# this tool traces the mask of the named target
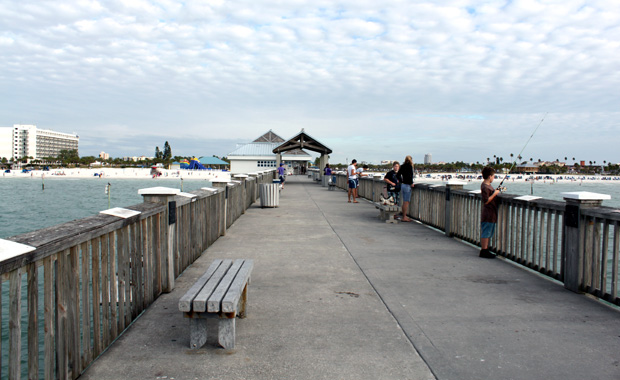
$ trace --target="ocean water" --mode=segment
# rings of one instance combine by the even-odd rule
[[[138,193],[138,189],[160,186],[181,189],[189,191],[211,186],[210,182],[204,179],[199,180],[189,179],[182,180],[176,179],[149,178],[145,179],[114,179],[110,178],[90,179],[44,178],[44,182],[39,178],[0,178],[0,239],[28,232],[85,217],[95,215],[101,211],[108,209],[108,196],[105,192],[106,185],[110,183],[110,207],[124,207],[142,203],[142,198]],[[42,183],[46,187],[42,191]]]
[[[561,182],[545,181],[523,182],[514,182],[507,180],[501,185],[507,188],[506,193],[510,194],[539,196],[546,199],[563,201],[562,192],[575,192],[582,191],[610,195],[612,199],[603,201],[602,205],[607,207],[620,208],[620,181],[616,181],[578,182],[571,182],[567,181]],[[469,183],[463,188],[467,190],[479,190],[481,181],[477,180]],[[493,187],[497,187],[501,181],[496,179],[492,184]]]

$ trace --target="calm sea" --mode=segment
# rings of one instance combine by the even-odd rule
[[[101,211],[108,209],[108,196],[105,192],[106,185],[110,182],[110,207],[124,207],[142,203],[142,198],[138,193],[138,189],[160,186],[181,189],[189,191],[211,186],[208,180],[181,179],[112,179],[108,178],[96,179],[79,179],[45,178],[43,191],[41,178],[0,178],[0,239],[28,232],[85,217],[95,215]]]
[[[143,198],[138,194],[138,189],[159,186],[170,187],[190,191],[209,186],[210,182],[206,180],[181,179],[73,179],[53,178],[45,179],[45,190],[42,190],[42,182],[40,178],[0,178],[0,239],[28,232],[96,214],[100,211],[108,209],[108,196],[105,192],[105,187],[109,182],[111,186],[110,207],[123,207],[141,203]],[[507,193],[522,195],[534,195],[553,200],[562,200],[561,192],[586,191],[611,195],[612,199],[603,202],[604,206],[620,208],[620,181],[602,181],[593,183],[565,182],[558,183],[537,181],[532,185],[528,183],[506,181]],[[480,188],[480,181],[472,181],[466,185],[465,189],[475,190]],[[496,181],[492,184],[497,186],[500,181]],[[424,183],[420,178],[417,183]]]

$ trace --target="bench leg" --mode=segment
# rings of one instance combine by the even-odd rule
[[[222,316],[219,321],[218,332],[218,343],[225,349],[234,349],[235,345],[236,325],[236,317],[229,318]]]
[[[202,347],[206,343],[207,339],[207,320],[203,318],[189,318],[190,328],[190,349],[198,349]]]
[[[394,224],[398,223],[398,220],[395,219],[395,212],[387,212],[387,218],[385,219],[386,223],[390,223]]]
[[[245,318],[247,314],[247,297],[249,280],[248,280],[241,295],[241,297],[239,303],[239,308],[238,317],[241,318]]]

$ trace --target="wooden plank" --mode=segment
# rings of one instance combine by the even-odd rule
[[[194,299],[192,306],[192,310],[196,312],[203,312],[207,310],[207,301],[213,292],[217,287],[224,276],[231,266],[233,261],[229,259],[224,259],[216,271],[210,279]]]
[[[57,255],[49,256],[43,259],[44,273],[44,368],[44,378],[47,380],[52,380],[55,376],[54,365],[55,363],[54,350],[54,340],[55,330],[53,327],[53,316],[52,312],[54,308],[52,296],[53,290],[53,261]]]
[[[9,342],[8,371],[9,379],[19,379],[21,372],[21,300],[21,276],[22,278],[21,268],[19,268],[9,273]]]
[[[109,253],[108,257],[109,263],[109,280],[110,288],[109,292],[110,328],[110,340],[109,345],[118,335],[118,296],[117,283],[118,279],[117,272],[118,241],[117,242],[118,230],[110,234]]]
[[[93,357],[93,349],[91,343],[91,325],[90,302],[89,293],[91,280],[89,272],[91,257],[88,242],[81,243],[81,272],[82,308],[81,314],[82,324],[82,366],[80,366],[80,373],[84,370],[88,363],[90,363]]]
[[[38,314],[38,271],[36,263],[32,263],[27,266],[27,284],[28,320],[28,328],[27,332],[28,348],[28,377],[31,379],[35,379],[39,377],[39,345]]]
[[[600,281],[599,281],[601,293],[604,294],[607,292],[607,282],[608,262],[607,264],[608,259],[609,241],[609,232],[610,226],[608,221],[603,221],[603,245],[601,253],[601,262]]]
[[[110,334],[111,330],[110,311],[110,288],[111,284],[110,277],[109,243],[111,234],[101,236],[101,299],[102,321],[102,347],[107,347],[111,342],[111,338]]]
[[[140,277],[141,265],[142,265],[139,253],[140,244],[139,223],[135,223],[130,227],[131,233],[131,242],[130,246],[131,250],[130,261],[130,268],[131,274],[130,279],[130,298],[131,320],[134,320],[142,309],[139,307],[140,303],[139,294],[141,293],[140,288]]]
[[[617,220],[614,223],[614,237],[612,259],[612,263],[611,294],[612,300],[617,300],[618,294],[618,279],[619,275],[618,271],[620,255],[620,224]]]
[[[156,238],[156,244],[155,258],[154,256],[155,261],[154,276],[155,286],[154,290],[156,295],[160,294],[162,290],[162,285],[163,281],[162,276],[162,266],[163,252],[162,252],[165,239],[164,238],[164,231],[162,225],[163,215],[166,213],[162,213],[155,217],[155,231],[154,231]]]
[[[240,269],[243,264],[244,260],[238,259],[233,262],[233,264],[228,271],[217,287],[213,292],[209,298],[207,302],[207,312],[221,312],[221,302],[227,292]]]
[[[103,350],[101,339],[101,309],[99,300],[101,300],[100,273],[101,248],[100,246],[101,238],[96,238],[92,243],[92,289],[92,302],[93,324],[93,361]]]
[[[76,379],[80,372],[81,365],[80,332],[79,317],[80,309],[79,290],[80,292],[79,281],[78,252],[78,246],[73,246],[69,252],[69,261],[70,269],[68,272],[67,294],[69,295],[68,310],[68,323],[67,327],[68,343],[68,352],[69,374]]]
[[[203,287],[208,281],[219,267],[222,262],[223,261],[218,259],[213,261],[206,271],[192,286],[181,298],[178,305],[179,311],[186,312],[191,312],[192,301],[193,301]]]
[[[227,293],[222,300],[221,305],[221,311],[225,313],[232,313],[237,311],[237,306],[244,290],[247,282],[250,277],[253,266],[253,260],[245,260],[239,270]]]
[[[67,257],[68,253],[66,249],[58,255],[56,262],[56,312],[56,346],[57,368],[57,375],[59,379],[68,379],[67,337],[66,331],[67,321],[67,295],[66,291],[67,273]]]
[[[126,229],[124,228],[117,231],[117,256],[116,281],[114,281],[114,276],[112,281],[117,283],[117,292],[110,295],[113,297],[112,304],[116,303],[118,310],[118,315],[117,324],[118,334],[122,333],[125,328],[125,287],[126,269],[125,264],[126,242]]]

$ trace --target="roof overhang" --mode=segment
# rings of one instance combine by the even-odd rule
[[[326,146],[321,143],[317,140],[310,136],[302,129],[300,133],[293,137],[276,147],[272,152],[276,154],[298,149],[305,149],[319,153],[324,154],[331,154],[332,150]]]

